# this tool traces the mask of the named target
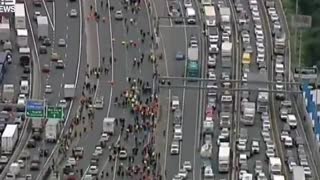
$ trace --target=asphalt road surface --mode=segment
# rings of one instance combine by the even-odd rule
[[[109,10],[106,8],[104,3],[101,7],[101,2],[97,0],[96,4],[88,2],[84,2],[84,17],[90,12],[89,6],[97,7],[97,11],[100,16],[100,20],[98,24],[98,33],[95,24],[92,20],[87,20],[86,27],[87,43],[90,43],[89,48],[94,51],[91,55],[95,53],[94,57],[89,58],[101,60],[105,56],[105,62],[100,62],[101,67],[110,69],[108,74],[102,73],[97,91],[97,96],[104,96],[104,110],[95,110],[95,119],[92,127],[93,131],[89,130],[87,134],[86,132],[76,145],[84,147],[85,153],[84,158],[78,161],[75,169],[82,170],[84,174],[88,172],[89,164],[91,156],[95,149],[95,146],[99,144],[99,140],[102,132],[102,124],[104,117],[126,118],[126,123],[132,124],[134,118],[127,109],[117,107],[114,103],[114,97],[119,97],[121,92],[129,88],[127,81],[127,77],[135,78],[139,78],[152,84],[153,65],[147,59],[151,45],[151,39],[147,34],[144,43],[139,42],[141,37],[140,28],[145,32],[149,32],[148,18],[144,4],[140,3],[141,10],[138,14],[134,15],[130,11],[126,12],[122,7],[120,2],[112,2],[108,5],[114,7],[109,16]],[[109,172],[108,179],[117,179],[116,171],[120,163],[125,167],[129,166],[127,161],[120,161],[116,160],[111,162],[108,161],[110,153],[104,148],[104,153],[101,155],[99,163],[99,173]],[[119,140],[121,146],[125,146],[129,155],[134,145],[133,135],[126,141],[123,136],[120,136],[120,127],[117,126],[114,134],[110,139],[109,145]],[[145,54],[144,60],[140,68],[133,67],[133,58],[140,59],[141,53]],[[127,20],[120,21],[114,20],[114,14],[116,10],[122,10],[124,16]],[[123,41],[128,42],[131,40],[137,43],[137,48],[130,46],[127,49],[122,43]],[[141,152],[139,152],[134,161],[139,163],[142,161]],[[136,19],[137,25],[130,25],[129,21],[130,17]],[[148,137],[148,134],[139,134],[138,138]],[[114,84],[111,91],[111,85],[110,83],[113,79]],[[110,61],[113,56],[115,60],[111,64]],[[111,39],[113,39],[113,47],[111,47]],[[112,172],[109,167],[114,167]],[[103,22],[102,18],[105,18],[105,22]],[[126,29],[128,26],[128,33]]]
[[[54,26],[49,25],[49,37],[54,45],[47,48],[48,52],[47,54],[39,55],[40,63],[40,67],[42,68],[44,64],[50,65],[50,72],[47,74],[42,74],[41,84],[43,90],[45,84],[50,84],[53,90],[53,93],[46,95],[39,96],[47,99],[48,105],[54,106],[63,98],[62,87],[64,83],[74,83],[76,78],[77,74],[79,51],[79,25],[79,17],[73,18],[68,17],[68,13],[66,13],[70,11],[70,8],[75,8],[79,13],[79,4],[59,1],[55,4],[58,12],[55,18],[58,19],[65,19],[64,21],[60,21]],[[26,10],[30,19],[32,27],[31,31],[33,31],[35,42],[36,40],[37,49],[39,49],[40,43],[37,37],[37,27],[36,22],[33,18],[34,11],[39,11],[43,15],[47,14],[44,7],[38,8],[39,7],[34,7],[30,1],[26,1]],[[31,156],[39,153],[39,149],[47,149],[50,155],[53,148],[56,144],[50,144],[42,141],[37,143],[37,148],[29,149]],[[55,64],[51,62],[51,52],[57,52],[62,60],[64,60],[65,66],[64,70],[55,70]],[[29,172],[30,164],[27,160],[25,173],[27,174],[31,173],[34,178],[38,175],[39,171],[33,171]],[[59,47],[57,46],[59,38],[63,38],[66,42],[66,47]],[[46,161],[46,158],[41,158],[41,166],[43,166]],[[53,14],[52,5],[49,9]],[[58,38],[53,39],[54,35]],[[65,111],[65,114],[68,114],[68,111]],[[69,106],[65,109],[68,110]],[[55,32],[52,30],[55,29]]]

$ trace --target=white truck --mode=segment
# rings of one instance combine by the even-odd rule
[[[61,127],[60,126],[59,120],[51,119],[49,119],[46,124],[45,127],[45,137],[47,142],[50,142],[55,143],[58,139]]]
[[[27,47],[28,45],[28,33],[27,29],[17,29],[17,33],[16,42],[19,48]]]
[[[240,120],[244,125],[254,125],[255,116],[256,110],[256,106],[255,102],[242,102],[242,114]]]
[[[64,98],[67,99],[71,99],[75,97],[75,94],[76,88],[75,84],[64,84]]]
[[[1,23],[0,26],[0,41],[4,42],[10,40],[10,24],[8,23]]]
[[[15,94],[14,88],[14,84],[4,84],[3,86],[2,97],[2,101],[5,103],[13,103],[13,100],[15,95],[14,92]]]
[[[305,176],[304,169],[302,166],[294,166],[293,169],[293,180],[305,180]]]
[[[261,113],[266,112],[268,112],[269,103],[268,99],[269,101],[269,96],[268,92],[260,92],[258,93],[257,104],[257,112]]]
[[[6,176],[6,180],[14,180],[18,178],[20,174],[21,169],[19,164],[15,162],[11,164],[9,170],[9,171]]]
[[[230,153],[230,148],[229,143],[220,143],[219,151],[218,156],[218,160],[219,164],[218,166],[219,172],[228,172],[229,170]]]
[[[279,175],[281,174],[282,165],[281,160],[279,157],[270,157],[269,160],[269,170],[270,174]]]
[[[105,133],[112,134],[110,135],[114,134],[115,126],[115,118],[111,117],[105,117],[103,121],[103,132]]]
[[[231,17],[230,19],[231,15],[231,11],[229,7],[221,7],[220,10],[221,22],[222,24],[229,23],[230,23]]]
[[[231,68],[232,66],[232,43],[228,42],[223,42],[221,46],[221,49],[222,65],[223,68]]]
[[[48,19],[46,16],[38,16],[37,19],[37,25],[38,35],[38,39],[43,39],[48,37],[49,30]]]
[[[272,175],[271,178],[271,180],[285,180],[285,177],[282,175]]]
[[[1,152],[4,154],[12,154],[14,150],[16,144],[18,140],[18,125],[8,124],[5,129],[1,137]]]
[[[15,28],[18,29],[26,29],[26,20],[25,5],[22,3],[19,3],[15,4]]]
[[[29,81],[27,80],[21,80],[20,85],[20,92],[21,94],[25,94],[25,95],[29,94]]]

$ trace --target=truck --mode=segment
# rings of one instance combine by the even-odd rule
[[[240,120],[244,125],[254,125],[255,116],[256,110],[256,106],[255,102],[242,102],[242,114]]]
[[[33,118],[31,119],[32,123],[32,137],[36,140],[40,140],[41,136],[41,133],[43,129],[43,119],[35,118]]]
[[[305,180],[305,176],[304,169],[302,166],[294,166],[293,169],[293,180]]]
[[[221,21],[222,25],[225,24],[226,24],[230,23],[231,17],[231,11],[229,7],[221,7],[220,10]]]
[[[232,43],[228,42],[223,42],[221,46],[222,48],[220,49],[222,49],[221,53],[222,61],[222,67],[225,68],[231,68],[232,66],[232,60],[231,62],[232,56]]]
[[[15,162],[11,164],[9,169],[9,173],[14,177],[16,177],[14,179],[20,175],[20,171],[21,171],[20,165],[16,162]]]
[[[259,113],[268,112],[269,102],[268,100],[269,96],[268,92],[261,92],[261,90],[258,94],[257,103],[257,110]]]
[[[20,83],[20,92],[21,94],[25,94],[25,95],[29,94],[29,81],[27,80],[21,80]]]
[[[285,180],[285,177],[282,175],[272,175],[271,178],[271,180]]]
[[[200,152],[200,156],[203,158],[211,158],[212,154],[212,148],[213,150],[212,144],[210,144],[206,143],[202,145]]]
[[[274,48],[274,53],[277,55],[284,55],[286,46],[286,36],[284,32],[280,32],[279,31],[275,32]]]
[[[269,160],[269,170],[270,174],[279,175],[281,174],[282,165],[281,160],[279,157],[270,157]]]
[[[0,41],[2,42],[9,41],[10,39],[10,24],[8,23],[1,23],[0,26]]]
[[[15,4],[15,28],[18,29],[26,29],[26,18],[25,7],[24,3],[19,3]]]
[[[37,19],[37,25],[38,35],[38,39],[44,39],[48,37],[49,29],[48,18],[45,16],[38,16]]]
[[[274,0],[265,0],[265,4],[267,8],[269,8],[273,7],[274,8],[275,7],[275,3]]]
[[[219,172],[223,172],[222,173],[230,171],[229,170],[230,153],[230,148],[229,143],[220,143],[219,151],[218,156],[218,164],[219,162],[218,168]]]
[[[2,101],[5,103],[13,103],[14,98],[15,94],[13,93],[15,93],[14,88],[14,84],[4,84],[3,86],[2,97]]]
[[[200,73],[199,60],[199,51],[198,47],[189,47],[188,50],[187,68],[187,77],[195,77],[193,78],[199,77]]]
[[[75,97],[75,92],[76,88],[75,84],[64,84],[64,98],[67,99],[71,99]]]
[[[28,33],[27,29],[18,29],[17,32],[16,42],[18,47],[20,48],[27,47],[28,45]]]
[[[111,117],[105,117],[103,121],[103,132],[105,133],[112,134],[110,135],[114,134],[115,126],[115,118]]]
[[[14,150],[16,144],[18,140],[18,125],[14,124],[8,124],[5,129],[1,137],[1,152],[4,154],[12,154]]]
[[[47,142],[55,143],[58,139],[61,128],[59,121],[60,120],[53,119],[49,119],[46,124],[45,127],[45,138]]]
[[[216,16],[215,7],[213,6],[205,6],[204,9],[205,17],[206,21],[206,25],[209,26],[216,26]]]

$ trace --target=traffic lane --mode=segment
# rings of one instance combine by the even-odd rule
[[[185,65],[186,61],[176,61],[175,55],[178,51],[183,52],[187,57],[186,46],[187,40],[186,40],[184,28],[178,27],[169,28],[165,27],[163,28],[159,27],[162,35],[162,42],[166,50],[168,69],[169,76],[180,76],[184,74],[185,70]],[[171,144],[173,139],[173,113],[171,113],[170,118],[170,125],[168,130],[167,128],[168,134],[168,142],[167,148],[168,146],[167,153],[167,165],[166,169],[167,173],[167,177],[170,178],[174,177],[174,175],[178,173],[179,167],[179,157],[183,154],[179,155],[170,155]],[[178,96],[182,109],[183,103],[183,89],[171,89],[171,96]],[[180,143],[180,153],[182,153],[182,143]],[[184,135],[188,133],[183,132]],[[173,41],[174,38],[177,41]]]

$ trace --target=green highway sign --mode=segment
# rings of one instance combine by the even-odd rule
[[[58,107],[48,106],[47,109],[47,118],[50,119],[58,119],[63,120],[64,118],[64,112],[62,107]]]
[[[26,116],[26,117],[31,118],[44,118],[45,116],[45,103],[44,101],[36,100],[28,100],[26,106],[25,110]]]

